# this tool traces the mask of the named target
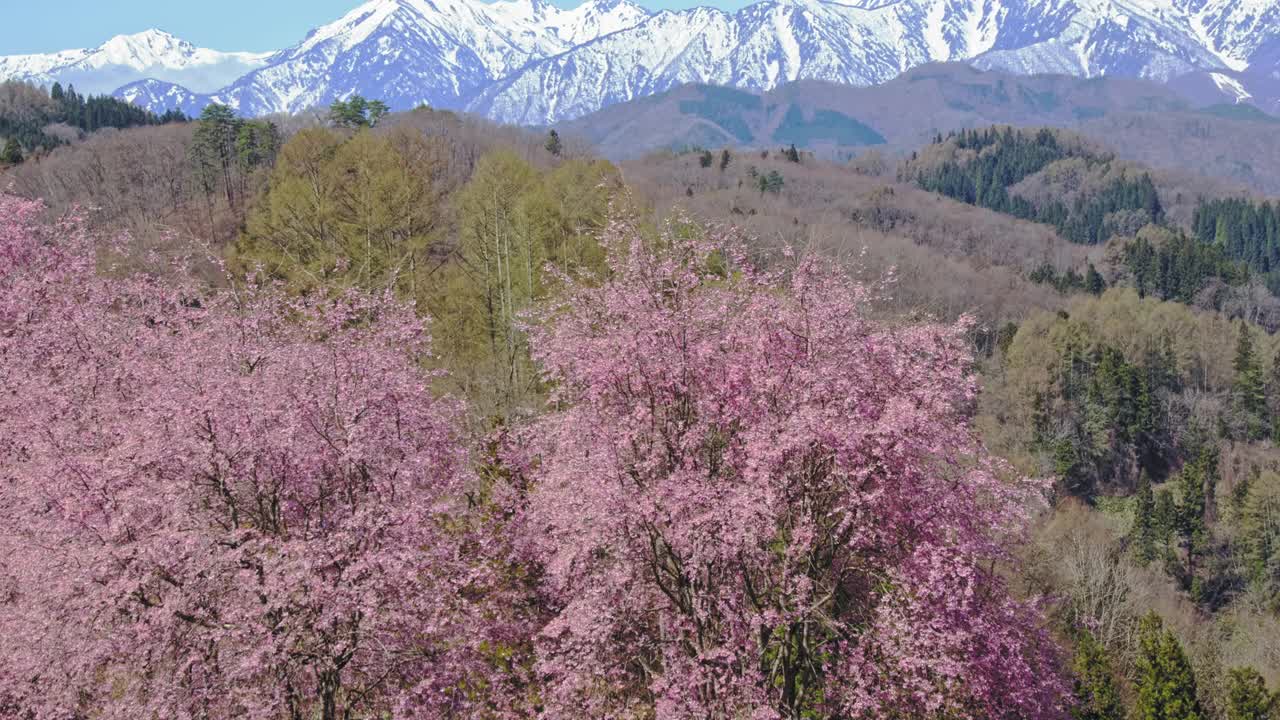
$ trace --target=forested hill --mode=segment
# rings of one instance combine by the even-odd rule
[[[1280,348],[1274,336],[1276,301],[1248,256],[1204,234],[1212,213],[1228,209],[1250,219],[1242,236],[1255,238],[1267,220],[1245,210],[1262,202],[1233,200],[1231,189],[1122,161],[1094,141],[1054,129],[990,127],[938,136],[900,168],[873,150],[846,164],[825,161],[801,151],[658,153],[623,166],[629,182],[660,204],[687,205],[701,217],[727,217],[766,239],[850,253],[871,277],[891,267],[896,279],[891,302],[903,311],[951,316],[975,311],[987,326],[972,339],[988,358],[977,421],[990,445],[1027,472],[1055,477],[1058,496],[1055,518],[1041,528],[1036,551],[1039,587],[1065,599],[1059,610],[1074,622],[1100,623],[1099,641],[1119,664],[1134,669],[1141,617],[1154,607],[1178,627],[1199,683],[1200,717],[1227,718],[1236,666],[1260,667],[1268,678],[1280,677],[1280,583],[1275,524],[1280,478]],[[1122,717],[1115,709],[1091,717]]]
[[[796,144],[688,148],[611,164],[568,132],[514,128],[427,107],[402,114],[355,95],[317,114],[249,120],[215,104],[190,121],[95,131],[7,168],[1,210],[0,327],[0,574],[0,715],[379,718],[674,717],[1273,720],[1280,655],[1280,355],[1269,288],[1272,206],[1219,185],[1122,160],[1087,138],[1040,127],[941,130],[901,161],[877,144],[839,161]],[[802,113],[796,133],[829,127]]]
[[[181,113],[172,112],[159,116],[129,103],[107,96],[86,96],[76,92],[74,85],[64,88],[58,83],[48,90],[20,82],[0,82],[0,147],[4,148],[0,163],[17,164],[26,156],[45,151],[103,128],[123,128],[186,121]]]
[[[1144,293],[1151,292],[1162,298],[1222,308],[1254,284],[1274,294],[1280,290],[1280,277],[1275,272],[1280,255],[1280,230],[1276,227],[1277,215],[1270,202],[1222,195],[1220,190],[1178,186],[1176,178],[1117,158],[1093,142],[1058,131],[992,127],[937,136],[931,145],[919,151],[902,169],[903,177],[929,190],[963,202],[1051,226],[1067,241],[1084,245],[1106,244],[1115,272]]]
[[[1235,105],[1196,106],[1167,88],[1137,80],[1109,76],[1087,80],[1058,75],[1023,76],[947,63],[919,66],[883,84],[861,87],[811,81],[794,82],[762,93],[700,84],[685,85],[555,125],[562,134],[579,136],[595,144],[601,154],[614,159],[635,158],[649,151],[723,147],[758,148],[786,147],[793,142],[828,159],[847,159],[875,147],[894,157],[905,156],[929,143],[937,134],[998,125],[1065,128],[1105,145],[1122,159],[1157,168],[1216,178],[1280,197],[1280,124],[1270,115]]]

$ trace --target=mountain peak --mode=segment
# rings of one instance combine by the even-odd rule
[[[167,65],[178,57],[187,56],[195,51],[194,45],[171,34],[157,29],[149,29],[138,33],[125,35],[118,35],[108,40],[95,51],[95,55],[101,55],[100,62],[122,65],[143,69],[152,65]]]
[[[203,50],[158,28],[113,38],[98,48],[44,56],[0,57],[0,75],[45,83],[73,77],[81,90],[95,77],[110,90],[148,77],[185,87],[194,95],[223,98],[245,115],[299,111],[357,93],[381,99],[397,109],[423,104],[482,113],[499,120],[542,125],[693,81],[763,91],[793,80],[816,80],[854,85],[879,84],[926,62],[952,61],[1019,74],[1120,75],[1169,82],[1187,74],[1217,72],[1239,82],[1234,97],[1278,96],[1280,69],[1280,0],[760,0],[734,13],[707,6],[653,13],[629,0],[585,0],[570,9],[540,0],[367,0],[338,19],[316,29],[295,45],[268,56]]]
[[[190,44],[168,32],[157,28],[151,28],[132,34],[123,34],[117,35],[107,41],[104,45],[120,42],[151,44],[163,43],[168,44]]]
[[[15,79],[46,85],[56,82],[71,83],[82,93],[112,93],[123,85],[147,78],[152,78],[186,85],[202,93],[222,87],[265,63],[268,57],[267,53],[223,52],[199,47],[164,30],[151,28],[135,33],[117,35],[92,48],[39,55],[0,57],[0,79]]]

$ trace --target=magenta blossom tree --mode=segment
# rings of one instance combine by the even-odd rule
[[[429,350],[427,333],[412,310],[386,299],[351,295],[338,301],[290,300],[266,287],[217,293],[140,276],[94,272],[101,251],[75,220],[45,226],[37,204],[0,196],[0,714],[41,718],[263,718],[475,717],[506,711],[518,673],[501,670],[521,632],[485,558],[485,541],[471,532],[459,504],[470,478],[465,447],[456,434],[458,406],[433,397],[419,360]]]
[[[574,283],[533,334],[535,351],[555,389],[551,412],[532,429],[528,523],[557,612],[538,638],[546,717],[633,718],[1063,718],[1066,693],[1057,655],[1035,605],[1013,598],[998,574],[1043,492],[1042,484],[1017,477],[989,457],[968,426],[976,388],[961,326],[881,324],[865,316],[870,292],[817,260],[797,261],[787,272],[761,272],[745,261],[739,243],[720,231],[694,240],[670,231],[654,244],[623,223],[607,231],[611,273],[603,283]]]

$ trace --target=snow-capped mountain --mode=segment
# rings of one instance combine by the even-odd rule
[[[590,0],[570,10],[539,0],[369,0],[335,22],[316,29],[296,45],[265,57],[206,52],[158,32],[116,39],[99,49],[0,59],[0,77],[52,78],[72,67],[95,78],[116,78],[115,95],[159,111],[174,107],[195,113],[208,102],[227,103],[247,115],[298,111],[359,93],[403,110],[420,104],[475,111],[501,121],[536,124],[560,121],[693,81],[764,91],[803,78],[863,86],[882,83],[911,68],[930,62],[965,61],[981,68],[1024,74],[1057,73],[1082,77],[1119,76],[1146,78],[1196,88],[1273,110],[1280,109],[1280,0],[763,0],[733,13],[707,7],[651,13],[628,0]],[[222,83],[199,83],[178,75],[198,67],[231,67],[196,58],[216,56],[253,65]],[[115,68],[128,68],[127,77],[111,75]]]
[[[91,94],[110,93],[125,84],[146,78],[151,78],[179,84],[198,92],[207,92],[220,88],[267,62],[270,53],[225,52],[197,47],[168,33],[154,29],[131,35],[117,35],[96,48],[71,50],[47,54],[0,56],[0,78],[21,80],[47,85],[56,81],[75,85],[78,91]]]
[[[486,90],[470,108],[499,120],[526,123],[548,122],[578,116],[610,104],[693,81],[762,90],[802,78],[861,85],[881,84],[908,69],[929,62],[967,60],[979,67],[1023,74],[1054,73],[1086,77],[1120,75],[1165,81],[1200,70],[1247,70],[1260,60],[1272,71],[1279,63],[1270,57],[1280,33],[1280,3],[1249,0],[1091,0],[863,0],[827,3],[821,0],[765,0],[732,14],[707,9],[659,14],[633,28],[585,44],[565,54],[532,63]],[[1241,6],[1249,1],[1258,6],[1246,11]]]
[[[635,27],[583,45],[565,54],[532,63],[490,88],[471,105],[474,110],[508,122],[533,123],[576,117],[605,105],[665,90],[685,82],[702,82],[764,91],[796,79],[814,79],[864,85],[887,81],[909,68],[928,62],[972,57],[990,48],[997,37],[999,14],[989,2],[957,3],[952,0],[873,2],[851,5],[813,0],[765,0],[732,14],[707,8],[658,14]]]
[[[174,83],[149,78],[130,83],[117,89],[113,94],[117,98],[151,110],[159,114],[169,110],[178,110],[191,117],[198,116],[205,107],[213,103],[227,104],[226,99],[216,94],[199,93]]]
[[[217,97],[246,113],[292,112],[342,99],[356,92],[381,99],[399,110],[425,103],[442,107],[460,108],[487,87],[530,61],[562,53],[600,35],[629,27],[648,17],[648,12],[626,0],[595,0],[566,11],[541,0],[501,0],[491,3],[474,0],[371,0],[335,22],[312,31],[300,44],[275,54],[268,65],[248,74],[216,92]]]

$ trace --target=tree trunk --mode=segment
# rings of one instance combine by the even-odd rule
[[[336,697],[340,686],[336,671],[328,671],[320,674],[320,692],[322,703],[322,720],[337,720],[338,716],[337,712]]]

